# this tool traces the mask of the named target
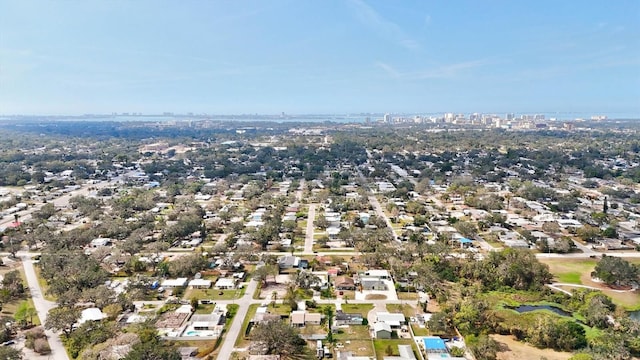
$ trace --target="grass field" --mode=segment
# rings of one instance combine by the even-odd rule
[[[412,340],[408,339],[376,339],[372,342],[374,343],[374,347],[376,354],[376,359],[381,360],[386,356],[399,356],[398,345],[412,345],[413,350],[416,355],[416,359],[419,356],[417,348]],[[392,353],[387,353],[390,351]]]
[[[386,307],[389,312],[396,313],[402,313],[408,318],[416,315],[416,311],[414,307],[412,305],[406,304],[387,304]]]
[[[582,284],[581,278],[583,274],[590,274],[597,263],[597,260],[593,259],[540,259],[541,262],[548,265],[552,274],[555,276],[555,280],[563,283]]]
[[[200,300],[204,299],[215,300],[230,300],[237,299],[243,296],[245,291],[245,287],[241,289],[229,290],[205,289],[187,289],[183,297],[184,299],[189,300],[194,297]]]
[[[371,304],[343,304],[341,305],[343,312],[348,313],[358,313],[362,315],[364,317],[366,317],[369,312],[373,309],[373,305]]]
[[[594,269],[598,261],[597,259],[540,259],[541,262],[548,265],[552,274],[554,275],[554,281],[569,284],[585,285],[594,287],[599,289],[608,296],[611,297],[614,303],[631,311],[640,309],[640,292],[636,291],[618,292],[610,289],[604,285],[593,281],[590,274]],[[630,263],[640,264],[640,259],[627,259]],[[565,286],[563,288],[570,291],[573,287]]]

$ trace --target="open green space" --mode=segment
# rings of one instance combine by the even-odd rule
[[[640,291],[617,291],[610,289],[603,284],[592,281],[590,274],[594,269],[599,259],[590,259],[540,259],[541,262],[548,265],[557,282],[568,284],[585,285],[595,287],[611,298],[616,305],[621,306],[630,311],[640,310]],[[640,259],[631,258],[626,260],[634,264],[640,264]],[[569,286],[560,286],[564,289],[570,291],[577,288]]]
[[[416,315],[416,309],[412,306],[408,304],[387,304],[386,307],[389,312],[397,313],[401,313],[405,315],[405,317],[411,317]]]
[[[333,334],[335,339],[343,343],[350,340],[369,340],[371,339],[369,331],[369,327],[366,325],[349,325],[351,326],[341,328]]]
[[[184,299],[189,300],[195,297],[200,300],[206,299],[211,300],[232,300],[241,298],[244,294],[245,288],[240,289],[221,290],[213,289],[187,289],[183,297]]]
[[[374,339],[373,342],[377,360],[382,360],[386,356],[399,356],[398,345],[411,345],[415,355],[416,353],[416,358],[419,358],[418,350],[414,342],[410,339]]]
[[[366,317],[369,311],[373,310],[373,305],[371,304],[343,304],[341,305],[343,312],[348,313],[358,313]]]

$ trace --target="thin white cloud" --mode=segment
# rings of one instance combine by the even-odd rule
[[[418,42],[410,38],[399,25],[385,18],[372,7],[361,0],[349,0],[348,3],[354,11],[356,18],[363,24],[379,34],[382,37],[388,39],[409,50],[415,50],[421,48]]]
[[[401,71],[389,64],[379,61],[374,63],[375,66],[381,69],[390,76],[397,79],[410,80],[432,79],[441,78],[454,78],[460,76],[465,71],[492,64],[493,62],[487,59],[481,59],[479,60],[469,61],[436,66],[431,68],[415,71],[409,71],[407,72]]]

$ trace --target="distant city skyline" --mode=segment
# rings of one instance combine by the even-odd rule
[[[572,113],[640,118],[640,1],[537,1],[533,2],[493,1],[453,1],[449,2],[336,0],[318,2],[291,0],[255,1],[101,1],[69,2],[0,0],[0,115],[67,115],[127,113],[160,114],[164,112],[222,114],[355,114],[359,113],[422,114],[451,112],[499,114]]]

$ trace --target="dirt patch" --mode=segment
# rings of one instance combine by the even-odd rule
[[[387,296],[382,294],[367,294],[365,299],[368,300],[383,300],[387,299]]]
[[[567,352],[560,352],[549,349],[540,349],[516,340],[512,336],[502,335],[491,335],[491,337],[499,343],[501,350],[497,355],[497,359],[502,360],[538,359],[545,358],[549,360],[567,360],[574,354]]]
[[[287,289],[286,285],[280,284],[276,284],[274,285],[268,285],[268,286],[261,289],[260,296],[261,299],[273,300],[273,294],[275,291],[277,295],[276,298],[279,299],[283,299],[287,293]]]

